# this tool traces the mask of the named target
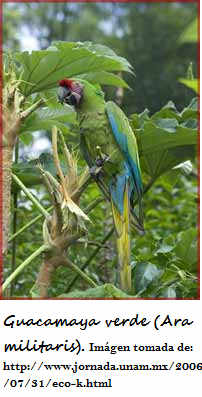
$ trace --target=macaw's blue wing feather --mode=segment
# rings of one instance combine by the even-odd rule
[[[134,134],[130,126],[128,119],[122,111],[116,104],[112,102],[108,102],[106,105],[106,112],[111,126],[111,130],[116,143],[124,158],[128,176],[129,176],[129,192],[130,200],[133,207],[133,200],[138,199],[139,212],[138,216],[132,211],[140,224],[143,228],[142,196],[143,190],[141,177],[141,173],[139,161],[138,149],[136,139]]]
[[[110,188],[110,193],[113,201],[120,213],[121,214],[123,214],[123,210],[124,194],[126,183],[128,183],[128,188],[129,200],[131,195],[132,191],[130,187],[129,178],[130,180],[130,174],[126,164],[125,162],[124,165],[123,173],[115,176],[111,181],[109,188]]]

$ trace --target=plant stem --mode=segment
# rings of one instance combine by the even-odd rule
[[[99,197],[96,199],[90,204],[86,207],[85,212],[87,214],[95,208],[100,202],[104,201],[104,198],[100,197]]]
[[[49,215],[48,211],[44,209],[44,208],[39,202],[31,193],[20,180],[16,175],[12,173],[12,176],[15,181],[20,187],[24,192],[27,197],[36,205],[39,210],[46,218],[50,216]]]
[[[45,215],[41,214],[39,215],[29,222],[24,226],[17,231],[17,232],[10,236],[9,240],[7,241],[10,242],[13,240],[19,235],[35,223],[39,220]],[[52,206],[47,209],[48,212],[52,210],[53,208],[53,206]]]
[[[38,108],[43,104],[46,103],[43,101],[45,100],[41,98],[41,99],[36,102],[31,106],[27,109],[25,111],[21,112],[20,117],[22,121],[26,118]]]
[[[45,245],[43,245],[31,255],[20,265],[17,268],[6,280],[2,286],[2,292],[4,292],[12,281],[23,271],[25,267],[31,263],[33,259],[34,259],[38,256],[43,252],[46,250],[47,250],[48,246],[44,244]]]
[[[99,247],[97,247],[86,261],[81,268],[83,271],[86,268],[97,254],[102,247],[103,243],[104,245],[106,241],[110,238],[113,233],[114,229],[114,226],[113,226],[103,239],[101,242]]]
[[[156,179],[151,178],[151,179],[145,187],[143,193],[144,194],[148,192],[148,191],[152,186],[156,180]]]
[[[90,285],[93,287],[98,287],[98,284],[97,284],[85,273],[77,266],[70,261],[70,260],[66,258],[65,262],[66,262],[65,264],[69,267],[75,272],[77,273],[77,276],[75,277],[79,277],[79,276],[84,280]]]

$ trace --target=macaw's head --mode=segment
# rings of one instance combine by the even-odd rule
[[[77,81],[66,79],[64,79],[59,81],[58,98],[59,102],[63,104],[64,103],[65,103],[71,106],[79,107],[83,97],[83,89],[84,87],[82,83]]]

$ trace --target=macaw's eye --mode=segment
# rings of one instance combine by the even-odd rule
[[[76,106],[78,103],[78,99],[74,92],[70,92],[70,94],[69,92],[65,99],[65,103],[66,103],[72,106]]]

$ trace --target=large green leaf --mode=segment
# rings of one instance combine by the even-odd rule
[[[198,79],[193,79],[191,80],[187,79],[181,78],[180,77],[179,82],[183,84],[194,91],[194,92],[199,93],[199,84]]]
[[[124,64],[124,70],[131,71],[131,66],[129,62],[125,58],[118,56],[117,55],[113,50],[105,45],[97,44],[95,44],[91,42],[77,42],[76,45],[81,48],[86,48],[92,52],[95,52],[97,55],[102,56],[107,56],[117,60],[119,63],[120,61],[123,66]],[[62,42],[56,42],[56,45],[59,45],[57,44]]]
[[[67,105],[63,106],[56,103],[54,107],[45,107],[38,109],[29,116],[25,120],[21,125],[20,133],[31,132],[39,130],[51,130],[54,124],[63,131],[61,132],[67,133],[71,131],[70,128],[71,125],[76,123],[76,114],[71,107]]]
[[[158,268],[155,264],[148,262],[147,263],[143,262],[138,262],[133,269],[132,272],[133,283],[135,288],[135,291],[139,293],[144,291],[153,281],[158,279],[162,274],[162,270]]]
[[[146,122],[144,127],[144,131],[141,135],[141,146],[143,154],[148,154],[161,151],[167,149],[174,148],[179,146],[192,145],[196,144],[197,140],[197,130],[194,131],[189,128],[184,127],[184,128],[176,124],[174,127],[173,119],[169,128],[168,123],[164,124],[163,121],[159,120],[158,123],[153,123],[152,121]]]
[[[173,299],[177,297],[176,290],[175,286],[173,285],[174,286],[163,287],[165,288],[161,289],[160,294],[159,292],[158,297],[165,298],[173,298]]]
[[[195,131],[185,127],[186,128],[179,127],[175,133],[170,133],[167,131],[154,126],[152,123],[148,123],[145,128],[139,137],[141,150],[140,153],[142,156],[142,164],[143,168],[152,178],[156,178],[169,170],[180,163],[192,158],[195,154],[195,146],[197,142],[197,131]]]
[[[195,155],[195,149],[197,142],[197,117],[196,100],[194,99],[188,107],[181,113],[179,113],[172,102],[170,102],[158,112],[156,113],[149,119],[148,110],[140,115],[132,115],[132,126],[134,129],[138,140],[139,150],[141,158],[141,167],[154,179],[171,169],[178,164],[190,159]]]
[[[179,39],[179,42],[182,43],[193,42],[197,42],[198,38],[197,29],[198,22],[197,17],[195,20],[190,23],[186,30],[182,33]]]
[[[197,118],[198,114],[198,101],[197,97],[194,97],[191,101],[189,105],[183,109],[183,110],[180,114],[183,120],[187,119],[189,117],[193,117]]]
[[[129,88],[129,87],[125,81],[118,76],[114,74],[108,72],[102,71],[104,72],[100,71],[99,72],[95,72],[79,75],[78,77],[82,79],[87,80],[92,83],[97,83],[103,85],[112,85],[118,87]]]
[[[22,76],[21,92],[26,96],[30,95],[30,94],[55,87],[60,79],[67,77],[71,78],[71,77],[94,72],[113,71],[131,71],[130,63],[123,58],[119,57],[111,50],[108,47],[95,45],[89,42],[80,43],[60,42],[53,42],[51,47],[45,50],[28,52],[19,52],[15,54],[15,58],[20,64],[23,69]],[[109,76],[107,74],[106,79],[106,84],[110,84]]]
[[[193,228],[190,228],[187,230],[179,233],[177,243],[175,250],[177,256],[186,264],[192,266],[190,265],[196,264],[197,260],[197,230]]]

